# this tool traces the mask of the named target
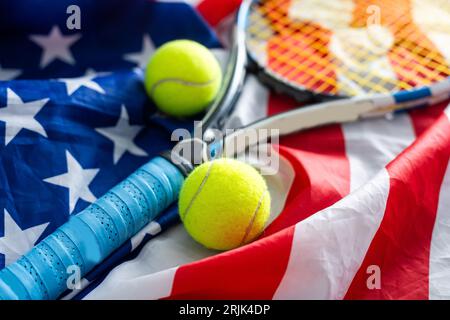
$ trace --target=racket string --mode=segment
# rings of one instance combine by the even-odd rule
[[[333,18],[331,24],[338,24],[337,28],[331,29],[315,20],[312,13],[310,20],[296,20],[291,11],[294,5],[296,10],[301,10],[302,3],[314,3],[323,7],[323,11],[313,11],[325,15],[329,2],[316,0],[267,0],[254,2],[247,30],[247,43],[251,56],[264,66],[281,78],[302,88],[321,93],[347,95],[354,95],[370,93],[382,93],[412,89],[417,86],[426,85],[442,80],[450,75],[450,71],[446,58],[415,22],[418,4],[426,0],[400,0],[395,2],[384,0],[335,0],[341,3],[345,2],[351,18],[347,25],[345,12],[337,12],[333,14],[345,16]],[[381,9],[380,25],[373,28],[367,26],[367,7],[375,5]],[[442,9],[450,15],[450,3],[441,1]],[[438,21],[438,29],[444,30],[450,29],[450,25]],[[358,43],[357,39],[361,39],[363,43]]]

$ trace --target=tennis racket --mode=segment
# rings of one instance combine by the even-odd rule
[[[450,24],[445,17],[450,13],[450,3],[446,1],[404,0],[400,1],[378,0],[340,0],[331,2],[323,0],[244,0],[237,15],[235,40],[232,52],[236,52],[235,65],[235,85],[229,86],[228,101],[232,104],[236,101],[242,87],[243,70],[254,74],[266,87],[294,98],[300,103],[311,104],[252,123],[229,135],[211,150],[224,150],[226,156],[232,156],[262,141],[252,141],[244,139],[248,132],[260,129],[277,129],[282,136],[298,131],[334,123],[343,123],[387,115],[396,112],[435,104],[447,100],[450,95],[450,69],[447,57],[441,53],[440,47],[450,55],[442,39],[450,39]],[[233,106],[227,106],[215,116],[215,123],[206,123],[205,141],[214,140],[208,130],[222,128]]]
[[[227,157],[249,148],[251,143],[240,144],[240,149],[229,148],[235,140],[246,135],[248,130],[263,129],[279,129],[281,135],[328,124],[348,122],[439,102],[448,98],[450,90],[449,69],[444,57],[412,19],[405,19],[411,9],[411,1],[362,1],[336,0],[338,7],[329,6],[330,2],[315,0],[270,0],[264,1],[244,0],[239,10],[234,31],[234,39],[222,87],[217,98],[199,125],[204,133],[199,156],[204,160],[218,156],[215,150],[224,150]],[[195,161],[173,152],[166,152],[145,165],[86,209],[68,221],[16,262],[0,271],[0,299],[54,299],[67,289],[68,268],[78,265],[81,277],[88,272],[176,200],[185,176],[192,170]],[[324,102],[300,108],[255,122],[219,140],[211,139],[212,129],[222,130],[241,92],[247,72],[253,72],[266,86],[305,102]],[[386,12],[379,25],[366,27],[366,6],[377,4]],[[332,8],[330,17],[339,17],[330,23],[325,12],[315,12],[317,8]]]

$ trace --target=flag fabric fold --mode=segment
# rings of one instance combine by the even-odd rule
[[[447,103],[383,118],[315,129],[283,137],[274,149],[280,155],[280,168],[275,176],[266,176],[273,202],[271,222],[259,240],[226,253],[208,250],[191,239],[179,222],[176,203],[83,278],[80,287],[63,293],[62,299],[450,299],[450,228],[450,110]],[[0,4],[0,160],[0,269],[13,262],[46,236],[156,154],[173,146],[170,136],[174,128],[190,128],[192,121],[175,120],[160,114],[145,94],[142,67],[155,48],[170,39],[185,38],[199,41],[214,50],[222,60],[226,59],[222,46],[228,27],[239,1],[204,0],[195,7],[181,1],[98,1],[86,7],[80,0],[80,8],[88,13],[81,30],[66,30],[64,14],[69,2],[61,1],[48,12],[45,21],[31,18],[34,3],[27,0],[23,7]],[[235,127],[297,107],[295,101],[268,91],[250,76],[239,101],[227,125]],[[30,22],[20,24],[26,11]],[[11,14],[3,19],[4,12],[12,6]]]

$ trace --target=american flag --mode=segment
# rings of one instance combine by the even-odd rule
[[[273,219],[260,239],[248,245],[223,253],[207,250],[192,240],[179,222],[175,204],[82,279],[81,288],[63,293],[62,299],[438,299],[450,298],[450,138],[450,112],[447,103],[386,118],[344,125],[336,125],[291,135],[280,140],[280,171],[267,179],[273,201]],[[225,35],[240,0],[206,0],[193,4],[173,1],[101,0],[90,2],[72,0],[42,1],[0,2],[0,269],[13,262],[66,221],[159,152],[171,147],[170,134],[175,128],[191,126],[190,122],[171,119],[159,113],[144,93],[142,68],[155,48],[171,39],[186,38],[201,42],[223,58],[226,49]],[[296,107],[294,101],[268,91],[251,77],[231,119],[243,124]],[[77,3],[82,11],[81,29],[70,30],[66,28],[67,8]]]

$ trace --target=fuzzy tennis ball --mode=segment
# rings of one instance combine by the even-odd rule
[[[269,217],[270,211],[270,196],[264,179],[254,168],[240,161],[229,159],[220,159],[205,163],[195,169],[187,178],[181,190],[179,200],[179,214],[187,231],[194,239],[208,248],[219,250],[228,250],[250,242],[261,234]]]
[[[145,87],[148,94],[153,100],[160,110],[170,115],[178,117],[184,117],[191,116],[202,111],[213,101],[217,94],[221,84],[222,78],[222,72],[219,63],[211,52],[204,46],[196,42],[188,40],[175,40],[165,44],[158,49],[151,58],[147,66],[145,77]]]

